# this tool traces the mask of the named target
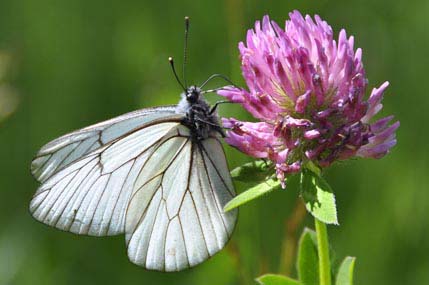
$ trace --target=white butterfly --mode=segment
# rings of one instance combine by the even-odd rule
[[[139,110],[65,135],[45,145],[33,161],[31,167],[34,177],[42,183],[31,201],[30,211],[37,220],[65,231],[96,236],[117,235],[125,232],[129,258],[132,262],[150,269],[165,271],[176,271],[199,264],[222,249],[231,236],[236,221],[237,211],[223,213],[223,206],[235,195],[223,150],[219,139],[217,118],[202,99],[199,88],[190,87],[179,105]]]
[[[216,114],[203,99],[201,88],[192,86],[186,89],[178,105],[144,109],[126,114],[73,132],[54,140],[43,146],[32,162],[31,169],[33,176],[41,183],[30,204],[30,210],[34,218],[48,225],[78,234],[98,236],[125,234],[129,260],[148,269],[163,271],[177,271],[194,266],[204,261],[223,248],[230,238],[236,222],[237,210],[223,213],[223,207],[235,194],[223,149],[219,137],[223,133]]]

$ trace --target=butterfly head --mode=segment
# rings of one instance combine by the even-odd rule
[[[191,86],[186,89],[185,94],[186,99],[190,104],[194,104],[198,102],[201,96],[201,94],[202,90],[199,87],[195,86]]]

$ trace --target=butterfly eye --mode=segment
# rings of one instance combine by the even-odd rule
[[[200,94],[200,91],[196,88],[190,88],[187,92],[186,97],[188,101],[188,102],[193,103],[197,102],[199,98]]]

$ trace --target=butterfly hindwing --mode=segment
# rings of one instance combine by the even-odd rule
[[[214,137],[199,141],[194,140],[190,137],[189,130],[183,126],[177,126],[176,130],[171,130],[169,135],[164,137],[145,164],[136,182],[134,192],[129,204],[126,216],[125,230],[128,247],[128,254],[131,261],[146,268],[161,271],[176,271],[197,265],[210,257],[223,248],[230,237],[235,224],[237,212],[233,211],[227,213],[223,213],[223,207],[235,194],[229,174],[224,153],[220,142]]]

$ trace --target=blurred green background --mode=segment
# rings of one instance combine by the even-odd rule
[[[356,45],[363,48],[365,65],[371,88],[387,80],[391,82],[385,97],[383,114],[394,114],[402,122],[398,134],[398,144],[389,155],[381,160],[356,160],[335,165],[326,174],[337,195],[340,226],[329,226],[330,238],[337,260],[346,255],[357,256],[356,284],[429,284],[429,234],[428,147],[429,97],[427,93],[429,57],[429,0],[399,1],[327,1],[257,1],[235,0],[201,1],[167,1],[1,0],[0,8],[0,58],[6,59],[0,66],[0,101],[2,113],[0,127],[0,284],[253,284],[253,278],[265,272],[294,272],[293,260],[280,262],[281,257],[293,252],[293,247],[285,245],[281,254],[282,242],[287,231],[286,222],[294,208],[298,191],[292,183],[286,191],[277,191],[241,208],[237,227],[231,242],[226,249],[202,265],[184,272],[167,274],[147,271],[132,264],[127,259],[123,236],[104,238],[78,236],[53,229],[36,222],[28,213],[28,204],[38,185],[29,172],[30,161],[38,149],[50,140],[72,130],[133,110],[150,106],[177,103],[180,90],[172,75],[167,59],[172,54],[180,67],[183,45],[183,16],[191,16],[188,75],[191,82],[200,83],[213,73],[223,73],[242,85],[236,44],[245,37],[246,30],[266,13],[281,24],[292,9],[299,9],[302,13],[319,14],[332,25],[336,33],[343,27],[356,38]],[[231,168],[251,160],[230,147],[226,147]],[[237,106],[222,106],[220,114],[244,119],[248,116]],[[298,235],[304,226],[313,227],[311,218],[307,216],[294,235]],[[212,82],[211,87],[221,86],[224,82]],[[214,95],[208,95],[211,102],[219,99]],[[6,118],[16,108],[15,112]]]

